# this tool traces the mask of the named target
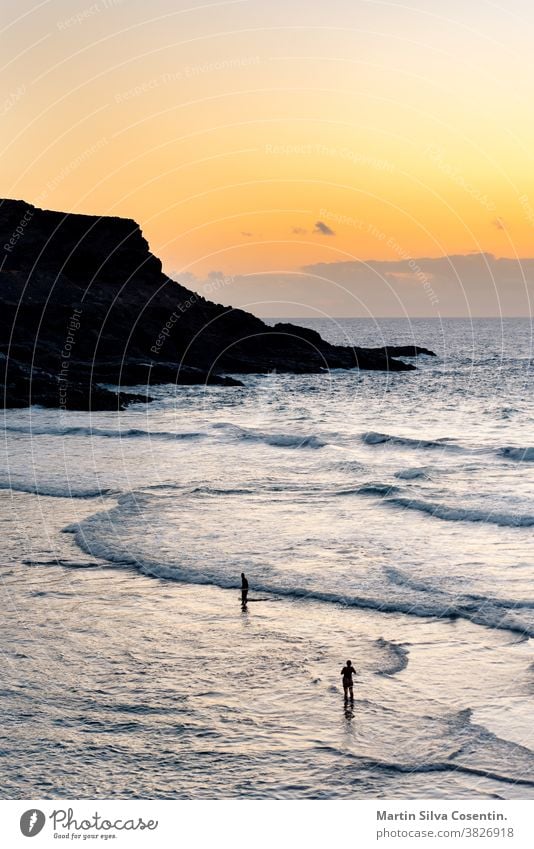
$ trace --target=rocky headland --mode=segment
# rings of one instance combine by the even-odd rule
[[[0,350],[2,407],[24,407],[31,404],[68,409],[93,410],[118,409],[133,401],[149,401],[151,384],[204,384],[241,386],[235,375],[266,372],[317,373],[334,368],[403,371],[415,368],[399,358],[433,353],[417,346],[366,348],[330,345],[315,331],[285,322],[270,326],[248,312],[213,303],[164,275],[160,260],[150,252],[139,226],[134,220],[41,210],[21,200],[0,200]],[[143,391],[134,395],[123,388],[142,385]],[[103,387],[105,383],[120,387],[116,393]]]

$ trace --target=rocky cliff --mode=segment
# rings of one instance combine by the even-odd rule
[[[33,403],[69,409],[114,409],[132,400],[147,400],[150,385],[159,383],[240,385],[227,374],[264,373],[273,370],[296,373],[318,372],[331,368],[406,370],[414,367],[395,358],[433,352],[414,347],[365,349],[330,345],[314,331],[283,322],[271,327],[249,313],[213,303],[166,277],[134,220],[63,213],[39,209],[21,200],[0,200],[0,351],[3,406],[21,407]],[[105,383],[124,387],[142,384],[147,390],[141,395],[110,393],[98,385]]]

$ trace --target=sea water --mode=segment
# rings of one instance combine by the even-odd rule
[[[4,453],[1,477],[3,661],[2,795],[6,797],[285,798],[362,798],[371,797],[534,798],[534,737],[531,720],[534,687],[533,472],[532,326],[527,320],[303,320],[340,345],[421,344],[438,355],[416,359],[417,371],[397,373],[338,371],[316,375],[251,375],[243,378],[244,388],[161,386],[151,390],[155,402],[119,413],[79,413],[35,408],[4,413]],[[340,670],[349,657],[357,669],[354,707],[344,705]],[[246,572],[251,588],[248,609],[240,610],[240,572]]]

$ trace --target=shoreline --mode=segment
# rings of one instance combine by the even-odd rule
[[[26,695],[18,709],[34,711],[41,697],[41,732],[46,737],[56,723],[75,734],[74,749],[52,756],[50,794],[39,780],[33,791],[42,798],[81,795],[77,780],[62,791],[53,777],[63,762],[84,761],[88,740],[106,771],[106,741],[111,737],[123,752],[124,737],[136,739],[143,749],[162,734],[177,745],[183,732],[173,739],[173,716],[185,715],[194,737],[188,737],[188,756],[196,763],[202,740],[214,719],[212,757],[222,770],[232,738],[254,752],[259,723],[271,729],[264,741],[269,752],[275,727],[281,721],[285,729],[275,747],[282,747],[288,775],[301,772],[299,751],[304,744],[310,763],[331,773],[322,759],[354,762],[355,775],[367,776],[371,787],[355,794],[346,786],[325,786],[326,798],[378,798],[382,793],[372,790],[372,774],[394,799],[420,796],[427,768],[413,760],[417,747],[410,711],[422,728],[428,767],[435,771],[450,744],[439,736],[454,726],[460,739],[479,736],[473,719],[485,704],[476,705],[483,645],[506,664],[511,681],[533,653],[533,640],[519,643],[498,632],[463,621],[418,620],[416,624],[407,615],[341,608],[325,615],[324,605],[310,599],[281,599],[275,604],[256,604],[243,615],[237,590],[164,581],[111,565],[99,568],[11,565],[11,580],[2,573],[3,584],[16,594],[19,617],[31,609],[32,625],[21,648],[28,662],[39,645],[39,674],[42,679],[43,653],[48,657],[48,674],[29,701]],[[469,765],[461,756],[458,764],[450,761],[434,791],[425,784],[428,798],[444,798],[451,793],[468,799],[500,792],[506,798],[525,798],[525,784],[516,793],[504,778],[496,781],[489,768]],[[221,779],[215,792],[187,793],[188,778],[177,761],[168,779],[176,790],[169,796],[147,788],[136,797],[187,798],[235,798]],[[338,667],[349,652],[359,672],[356,682],[354,716],[345,715]],[[98,683],[97,690],[83,684],[78,692],[63,688],[65,675],[80,652],[84,658],[85,677]],[[304,779],[301,791],[252,789],[246,798],[320,798]],[[472,664],[472,703],[467,705],[453,693],[460,647],[464,677]],[[390,646],[406,645],[408,663],[392,672],[383,671],[393,660]],[[159,757],[156,751],[151,775],[150,758],[143,757],[143,771],[156,781]],[[128,759],[120,768],[125,781],[130,773],[140,782],[137,765]],[[107,786],[100,795],[126,798],[117,787]],[[205,655],[211,683],[206,686],[202,668]],[[60,632],[53,622],[64,611]],[[383,756],[378,759],[371,750],[378,744]],[[208,723],[204,731],[198,723],[201,716]],[[494,675],[491,662],[483,676]],[[100,796],[88,790],[86,798]]]

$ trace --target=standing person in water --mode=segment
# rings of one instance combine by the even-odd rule
[[[248,592],[249,586],[248,581],[244,573],[241,573],[241,595],[242,609],[246,608],[247,604],[248,596]]]
[[[344,697],[346,702],[348,699],[348,694],[350,694],[350,699],[352,703],[354,701],[353,688],[353,676],[355,673],[355,669],[349,659],[346,663],[341,672],[344,691]]]

